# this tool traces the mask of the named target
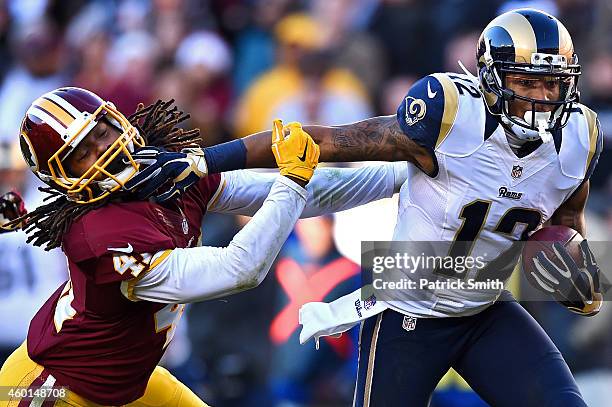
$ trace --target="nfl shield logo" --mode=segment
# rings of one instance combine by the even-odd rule
[[[407,331],[411,331],[415,329],[417,320],[417,318],[409,316],[404,316],[404,318],[402,324],[403,329]]]
[[[521,177],[522,175],[522,173],[523,167],[522,167],[518,165],[514,165],[511,172],[511,176],[516,179]]]

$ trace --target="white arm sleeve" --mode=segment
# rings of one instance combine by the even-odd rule
[[[201,301],[231,294],[256,287],[265,277],[285,241],[289,235],[305,205],[307,191],[286,177],[277,176],[261,208],[233,239],[229,245],[223,248],[209,247],[178,248],[164,254],[163,259],[140,278],[125,282],[122,287],[122,291],[126,297],[132,300],[145,300],[163,303],[181,303]]]
[[[313,177],[307,186],[309,194],[305,209],[300,217],[304,218],[317,216],[345,210],[373,201],[392,196],[401,186],[407,178],[407,162],[395,162],[359,168],[324,168],[316,169]],[[261,173],[245,170],[240,170],[223,173],[220,192],[210,202],[209,211],[216,212],[252,216],[262,204],[270,189],[276,175],[271,173]]]

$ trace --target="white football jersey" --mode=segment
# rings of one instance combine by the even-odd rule
[[[410,166],[409,177],[401,188],[397,221],[393,241],[475,241],[472,247],[462,247],[472,257],[486,254],[489,259],[496,257],[548,220],[556,210],[592,173],[602,147],[602,139],[595,113],[583,105],[575,105],[567,126],[553,133],[553,141],[541,145],[520,159],[509,146],[504,130],[489,112],[476,82],[465,74],[433,74],[422,79],[413,86],[398,110],[398,122],[406,135],[435,154],[438,172],[432,178],[414,166]],[[393,301],[389,304],[398,311],[421,317],[465,316],[477,313],[495,301],[501,292],[501,287],[482,290],[466,289],[441,290],[429,289],[401,292],[402,301]],[[509,261],[501,261],[492,267],[470,271],[461,278],[485,280],[489,278],[507,280],[516,263],[515,257]],[[406,273],[406,278],[417,281],[424,276],[417,273]]]

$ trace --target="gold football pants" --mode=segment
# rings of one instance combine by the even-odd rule
[[[137,400],[126,405],[130,407],[209,407],[188,388],[161,366],[157,366],[149,379],[144,395]],[[44,367],[30,360],[25,341],[5,362],[0,371],[0,395],[0,407],[16,407],[22,401],[20,397],[10,398],[7,393],[12,388],[15,393],[25,392],[32,383],[43,373]],[[100,405],[92,402],[71,391],[67,391],[64,397],[55,400],[53,407],[100,407]],[[43,399],[38,399],[33,405],[50,405],[50,401]]]

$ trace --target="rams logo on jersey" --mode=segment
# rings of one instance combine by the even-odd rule
[[[416,99],[408,95],[405,100],[405,120],[407,125],[411,126],[424,118],[426,114],[426,106],[425,102],[421,99]]]

